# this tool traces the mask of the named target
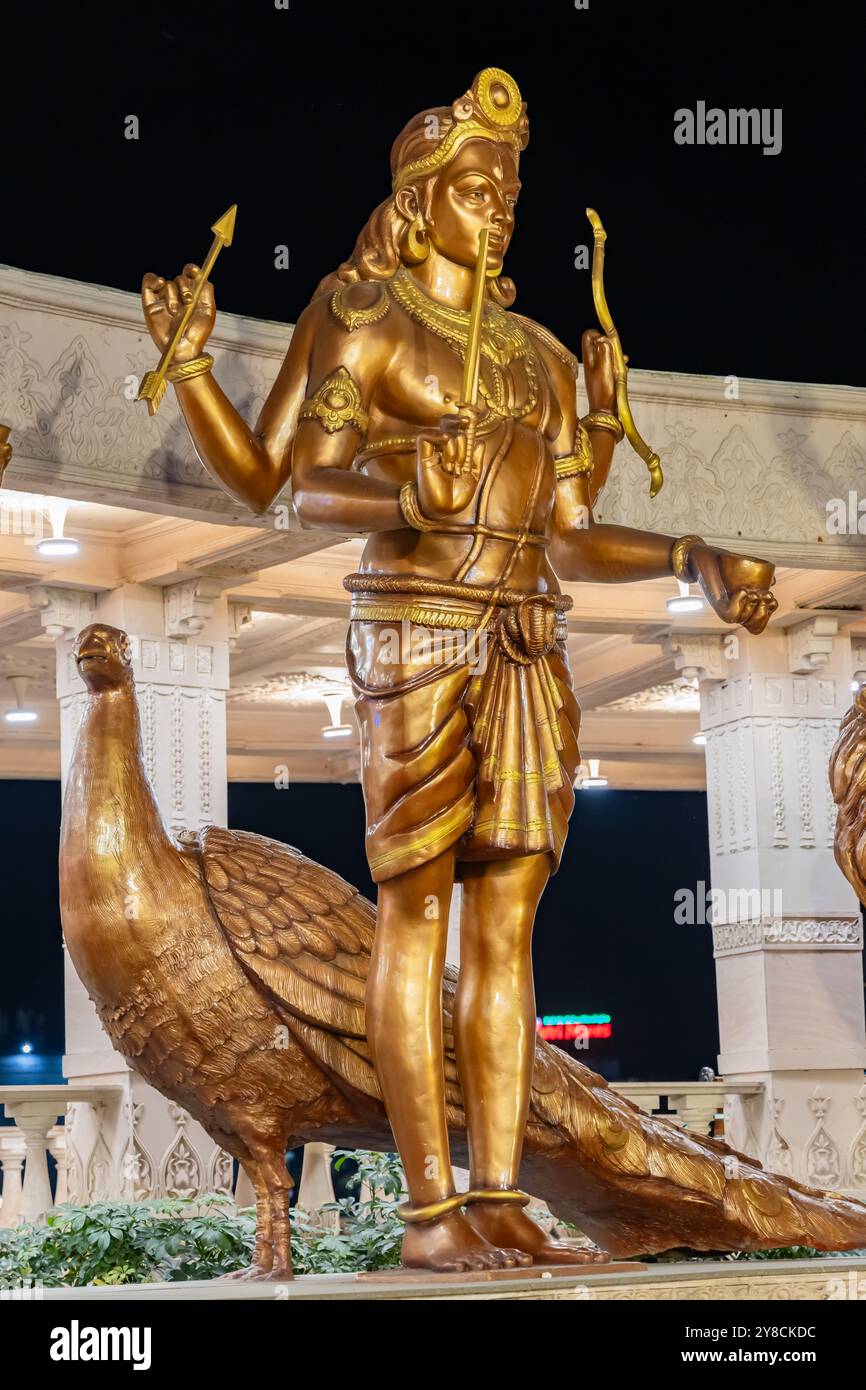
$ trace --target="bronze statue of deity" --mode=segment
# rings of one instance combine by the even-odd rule
[[[670,575],[700,584],[718,615],[760,633],[774,609],[770,565],[717,551],[696,536],[672,537],[594,521],[593,511],[624,429],[617,407],[616,362],[611,337],[590,329],[580,340],[588,414],[577,412],[578,359],[546,329],[512,310],[516,287],[501,273],[516,222],[520,157],[529,137],[526,107],[510,75],[487,68],[452,105],[423,110],[400,133],[391,152],[392,192],[371,215],[347,261],[322,281],[295,328],[284,363],[254,429],[243,420],[216,382],[206,344],[216,319],[213,289],[206,285],[183,333],[170,377],[201,462],[228,492],[257,513],[269,508],[289,480],[302,526],[366,537],[361,569],[344,581],[351,595],[347,661],[357,700],[369,866],[378,888],[377,926],[366,998],[367,1032],[385,1106],[406,1173],[404,1263],[443,1271],[586,1260],[593,1256],[552,1240],[527,1214],[518,1182],[535,1046],[531,937],[538,902],[561,857],[574,800],[579,718],[565,646],[567,608],[559,581],[624,582]],[[455,880],[462,882],[460,969],[453,1033],[470,1137],[470,1192],[456,1194],[449,1150],[441,997],[450,901]],[[142,299],[153,340],[164,349],[191,299],[199,268],[189,264],[175,280],[145,275]],[[394,644],[408,630],[436,638]]]

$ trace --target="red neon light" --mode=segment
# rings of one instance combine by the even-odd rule
[[[612,1031],[611,1024],[590,1024],[570,1023],[566,1024],[547,1025],[541,1024],[537,1027],[538,1035],[547,1040],[563,1041],[577,1039],[600,1038],[611,1038]]]

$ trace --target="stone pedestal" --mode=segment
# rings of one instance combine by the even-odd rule
[[[835,814],[828,783],[828,761],[841,719],[851,703],[851,644],[831,617],[813,617],[787,630],[754,638],[742,633],[725,651],[724,679],[701,681],[702,728],[706,731],[707,786],[712,878],[711,916],[717,976],[721,1047],[718,1070],[728,1080],[764,1083],[764,1092],[750,1098],[730,1096],[726,1106],[727,1139],[734,1147],[758,1156],[767,1167],[819,1187],[866,1197],[866,1064],[860,908],[832,856]]]
[[[125,630],[131,636],[146,766],[166,821],[172,830],[197,829],[208,823],[225,824],[227,805],[225,695],[228,684],[228,608],[210,581],[201,580],[166,588],[130,585],[107,593],[84,596],[72,621],[46,604],[42,621],[57,641],[57,688],[61,711],[61,753],[64,782],[86,696],[70,652],[81,621],[104,621]],[[181,1108],[166,1101],[131,1070],[108,1042],[84,989],[66,957],[66,1049],[63,1072],[70,1082],[117,1085],[116,1097],[96,1106],[75,1104],[66,1118],[66,1152],[69,1201],[92,1201],[123,1197],[135,1201],[160,1195],[197,1196],[209,1191],[232,1192],[232,1161]]]

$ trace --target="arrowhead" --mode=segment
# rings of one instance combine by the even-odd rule
[[[214,234],[219,237],[225,246],[229,246],[232,242],[238,205],[234,204],[227,211],[211,228]]]

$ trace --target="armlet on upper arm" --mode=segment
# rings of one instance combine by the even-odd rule
[[[593,471],[593,457],[592,444],[587,429],[582,422],[578,421],[576,427],[574,445],[571,453],[555,460],[556,473],[557,481],[578,475],[585,474],[591,476]]]
[[[369,421],[367,412],[363,409],[360,389],[346,368],[341,365],[325,379],[314,394],[305,400],[299,410],[299,420],[309,419],[317,422],[330,434],[349,426],[356,430],[362,438],[366,437]]]

